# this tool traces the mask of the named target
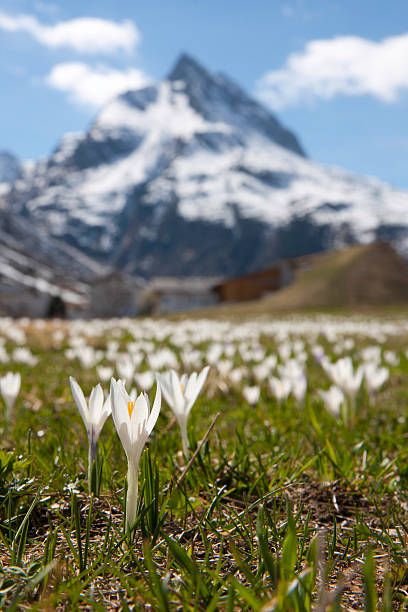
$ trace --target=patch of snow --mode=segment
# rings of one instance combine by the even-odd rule
[[[7,194],[9,192],[11,188],[11,184],[6,182],[0,182],[0,197]]]
[[[83,138],[83,134],[79,132],[71,132],[64,135],[57,149],[52,157],[55,163],[62,163],[71,156],[74,152],[79,143]]]
[[[14,281],[35,289],[42,293],[46,293],[53,296],[60,295],[64,300],[73,304],[82,304],[86,301],[84,297],[72,291],[66,289],[62,289],[42,278],[38,278],[22,273],[4,261],[0,261],[0,274]]]

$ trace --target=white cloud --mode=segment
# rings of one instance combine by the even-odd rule
[[[386,38],[377,42],[354,36],[341,36],[325,40],[315,40],[308,43],[302,52],[290,54],[282,70],[268,71],[257,84],[257,90],[260,97],[272,107],[276,109],[318,98],[329,99],[339,94],[351,96],[370,95],[388,103],[395,102],[401,90],[408,88],[408,34]]]
[[[98,108],[115,96],[125,91],[145,86],[149,81],[148,77],[141,70],[133,68],[121,71],[102,65],[93,67],[81,62],[68,62],[55,65],[46,79],[48,85],[60,91],[68,94],[70,101],[83,106]]]
[[[140,32],[132,21],[127,20],[120,23],[99,18],[87,17],[58,22],[52,25],[47,25],[40,22],[35,17],[28,15],[13,16],[0,11],[0,30],[11,32],[25,32],[31,36],[40,43],[51,48],[67,47],[84,54],[109,54],[115,52],[133,52],[140,40]]]

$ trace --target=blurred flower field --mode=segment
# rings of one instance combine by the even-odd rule
[[[246,320],[177,320],[131,319],[72,321],[0,320],[0,429],[0,610],[259,610],[268,611],[403,610],[408,608],[408,318],[310,315]]]

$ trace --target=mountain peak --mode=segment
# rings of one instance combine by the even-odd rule
[[[242,89],[236,82],[222,74],[214,73],[205,69],[201,64],[188,54],[183,53],[179,58],[167,78],[171,82],[176,84],[179,90],[179,83],[183,83],[182,90],[189,100],[190,106],[208,122],[224,122],[228,124],[233,124],[241,130],[252,129],[261,133],[281,146],[301,156],[306,156],[295,135],[281,125],[277,119],[265,108]]]
[[[185,53],[182,53],[167,77],[169,81],[188,80],[195,80],[197,77],[206,79],[210,78],[209,72],[191,56]]]

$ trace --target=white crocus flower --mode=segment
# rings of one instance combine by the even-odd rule
[[[311,348],[311,352],[316,361],[320,362],[325,359],[327,359],[324,348],[319,344],[314,344]]]
[[[136,517],[138,493],[138,474],[140,459],[146,442],[157,420],[161,406],[161,390],[159,384],[151,412],[149,399],[146,393],[141,393],[134,402],[126,391],[123,381],[112,379],[111,383],[110,392],[113,420],[127,457],[128,463],[127,481],[128,485],[126,503],[126,520],[129,528],[135,523]]]
[[[281,379],[288,378],[289,380],[293,380],[304,376],[303,367],[296,359],[291,359],[281,365],[278,365],[277,369]]]
[[[264,362],[254,366],[252,369],[252,372],[255,378],[258,382],[261,382],[268,378],[271,369],[269,365]]]
[[[361,385],[363,376],[363,371],[362,367],[357,368],[354,372],[353,363],[350,357],[345,357],[333,363],[326,364],[325,369],[334,384],[342,389],[346,394],[352,398],[354,398]]]
[[[210,345],[208,349],[206,354],[206,358],[207,362],[213,365],[217,364],[220,358],[223,353],[223,348],[221,344],[217,343]]]
[[[184,366],[193,368],[199,368],[202,364],[202,354],[200,350],[194,350],[192,347],[189,351],[185,346],[180,355],[181,360]]]
[[[304,401],[307,389],[307,379],[305,373],[291,380],[292,393],[297,402],[300,404]]]
[[[119,359],[117,360],[116,365],[116,369],[121,379],[124,379],[129,381],[133,378],[135,370],[135,365],[131,357],[127,355],[121,355]]]
[[[270,389],[275,397],[279,403],[287,399],[292,389],[292,384],[290,379],[286,378],[281,379],[276,377],[272,376],[269,380]]]
[[[222,378],[223,378],[227,377],[229,372],[233,369],[233,363],[231,360],[227,359],[220,359],[217,364],[216,366],[218,371]]]
[[[337,417],[340,415],[340,406],[345,404],[345,397],[341,389],[335,386],[331,386],[328,391],[318,390],[318,392],[324,403],[327,410]]]
[[[89,442],[88,463],[88,479],[89,487],[91,484],[91,475],[92,465],[96,458],[97,442],[104,424],[111,413],[111,407],[110,396],[104,401],[104,395],[100,384],[93,388],[90,395],[88,405],[82,390],[78,383],[73,377],[69,377],[72,394],[86,428]]]
[[[290,343],[291,342],[286,341],[281,344],[277,346],[277,349],[280,357],[282,361],[286,361],[290,359],[292,352],[292,347]]]
[[[238,367],[230,371],[228,375],[229,380],[235,385],[239,385],[246,374],[246,368],[242,367]]]
[[[20,348],[15,348],[12,354],[12,359],[17,362],[24,363],[33,367],[38,363],[38,358],[34,356],[28,348],[24,347],[18,347]]]
[[[384,367],[378,367],[376,363],[371,362],[363,365],[364,376],[366,384],[367,389],[372,396],[376,391],[386,382],[389,377],[389,370]]]
[[[147,371],[136,374],[135,375],[135,379],[137,384],[143,389],[147,391],[149,391],[152,387],[154,383],[155,377],[154,378],[154,373],[149,370],[147,370]]]
[[[277,361],[277,357],[275,354],[271,354],[264,359],[263,363],[268,366],[270,370],[272,370],[276,367]]]
[[[80,348],[77,352],[77,356],[82,366],[87,369],[92,367],[98,362],[98,357],[97,353],[93,347],[85,345],[80,347]]]
[[[388,350],[384,352],[384,361],[390,365],[393,366],[397,366],[399,363],[399,358],[395,352],[390,350]]]
[[[258,386],[246,386],[242,389],[242,393],[245,399],[250,405],[254,405],[258,403],[260,396],[260,387]]]
[[[178,375],[174,370],[161,374],[157,374],[157,378],[163,392],[165,399],[172,410],[179,424],[181,432],[183,451],[187,457],[189,453],[189,443],[187,433],[187,423],[190,411],[196,400],[205,382],[210,366],[206,366],[199,375],[195,371],[189,376],[184,373],[180,380]]]
[[[379,366],[381,359],[381,352],[382,350],[380,346],[376,345],[366,347],[360,351],[361,356],[364,362],[372,362]]]
[[[8,372],[4,377],[0,378],[0,391],[4,401],[6,405],[6,418],[7,422],[10,420],[11,414],[21,387],[21,377],[19,373]]]
[[[113,374],[113,368],[109,366],[97,366],[96,370],[99,380],[105,382],[111,379],[111,378]]]

